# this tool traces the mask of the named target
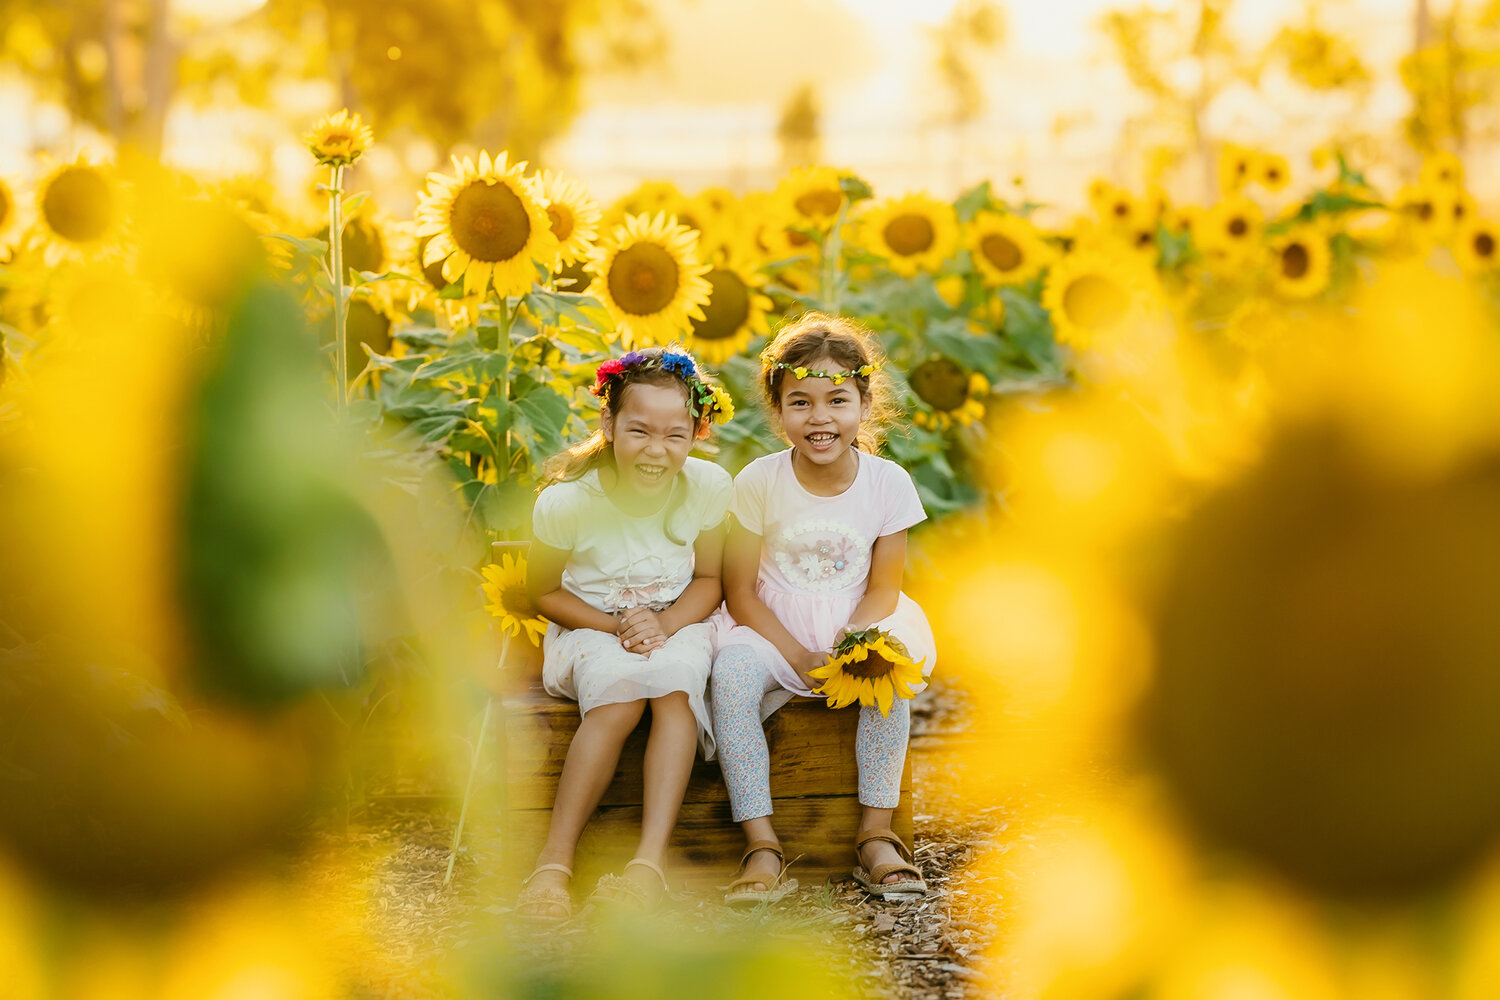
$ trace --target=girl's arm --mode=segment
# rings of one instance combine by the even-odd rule
[[[533,542],[529,559],[526,586],[528,596],[544,615],[562,627],[570,629],[586,628],[613,634],[617,633],[619,624],[614,616],[593,607],[576,595],[561,586],[561,577],[570,553],[566,550],[556,549],[537,542]]]
[[[719,605],[723,595],[721,572],[726,532],[724,524],[698,534],[694,547],[694,577],[672,605],[657,616],[663,631],[668,638],[685,626],[703,621]]]
[[[848,628],[852,631],[859,631],[895,613],[901,587],[906,557],[907,531],[902,530],[878,538],[872,548],[870,568],[866,592],[852,612]]]
[[[737,623],[749,626],[766,639],[782,654],[810,687],[817,687],[821,682],[806,677],[807,672],[823,665],[827,660],[826,651],[810,651],[795,640],[776,616],[756,594],[756,586],[762,547],[762,536],[749,531],[736,521],[730,529],[724,555],[723,575],[725,596],[730,613]]]

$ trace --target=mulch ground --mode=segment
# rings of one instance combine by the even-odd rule
[[[924,899],[898,904],[874,900],[850,878],[806,886],[779,905],[745,913],[728,910],[716,896],[684,891],[656,918],[666,937],[757,932],[794,937],[861,997],[959,998],[997,994],[979,968],[999,917],[996,896],[969,865],[985,853],[1005,850],[1014,818],[1003,805],[979,810],[962,800],[960,773],[966,765],[950,739],[967,728],[964,694],[938,682],[915,703],[912,747],[916,857],[931,890]],[[364,955],[349,972],[361,997],[435,999],[473,990],[473,979],[454,978],[455,964],[472,970],[474,956],[493,948],[521,954],[528,963],[566,967],[591,946],[592,925],[585,915],[541,933],[520,931],[508,917],[510,897],[494,898],[492,887],[471,875],[487,868],[484,846],[476,841],[449,887],[443,885],[455,817],[452,805],[375,799],[353,815],[347,829],[321,835],[301,861],[302,873],[328,905],[346,905],[363,913]]]

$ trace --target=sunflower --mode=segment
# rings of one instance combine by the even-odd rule
[[[840,183],[845,173],[830,167],[802,167],[794,170],[778,185],[776,193],[792,211],[802,224],[822,229],[833,222],[846,200]]]
[[[956,424],[967,427],[985,414],[984,398],[989,394],[989,384],[982,374],[968,371],[953,359],[939,355],[923,361],[908,373],[908,380],[913,392],[926,408],[917,410],[912,421],[919,426],[941,431]]]
[[[1264,190],[1275,192],[1283,190],[1290,181],[1290,170],[1286,157],[1269,153],[1260,153],[1254,158],[1252,166],[1253,178]]]
[[[751,241],[748,235],[750,224],[739,200],[728,189],[717,187],[705,188],[691,199],[679,221],[699,231],[699,260],[716,263],[732,258],[743,259]]]
[[[500,629],[514,638],[524,635],[535,646],[539,646],[549,622],[537,609],[526,591],[526,559],[503,552],[499,562],[484,566],[482,572],[484,578],[483,591],[489,602],[484,608],[500,620]]]
[[[884,202],[874,208],[860,220],[859,230],[868,249],[886,258],[892,271],[909,279],[921,271],[933,272],[956,251],[958,243],[958,221],[953,207],[923,194],[912,194]]]
[[[1420,178],[1423,185],[1431,187],[1447,187],[1458,188],[1463,185],[1465,175],[1463,162],[1454,154],[1447,151],[1440,151],[1425,159],[1421,167]]]
[[[1023,217],[986,211],[978,214],[969,226],[967,240],[974,266],[989,285],[1024,284],[1039,275],[1054,259],[1055,253],[1042,239],[1035,226]]]
[[[603,215],[602,224],[609,229],[624,222],[627,217],[634,215],[654,216],[659,213],[681,216],[687,205],[687,198],[672,182],[660,180],[650,180],[642,183],[636,188],[615,201]]]
[[[1406,229],[1420,247],[1428,247],[1445,236],[1451,229],[1453,218],[1453,191],[1434,185],[1420,184],[1405,186],[1397,193],[1394,204],[1400,216],[1406,223]]]
[[[311,132],[304,136],[304,141],[320,165],[339,167],[352,165],[369,149],[373,142],[371,132],[357,113],[352,113],[346,108],[320,119]]]
[[[1149,224],[1151,213],[1147,206],[1139,202],[1126,190],[1119,188],[1111,188],[1107,195],[1094,204],[1101,221],[1109,227],[1122,230],[1133,230],[1143,224]]]
[[[887,716],[896,696],[908,700],[914,695],[910,685],[922,683],[922,662],[913,661],[905,645],[888,632],[874,627],[845,635],[835,648],[826,665],[808,672],[808,676],[825,681],[814,693],[826,695],[828,707],[841,708],[858,701],[862,705],[879,707],[883,715]]]
[[[125,215],[121,190],[117,179],[111,171],[80,156],[75,162],[62,165],[52,172],[39,187],[38,205],[46,239],[45,260],[52,267],[65,256],[90,256],[113,246],[121,234]]]
[[[1218,161],[1217,172],[1221,192],[1228,195],[1237,194],[1251,178],[1256,156],[1253,151],[1235,144],[1226,143],[1221,150]]]
[[[2,180],[0,180],[0,240],[2,240],[9,229],[13,226],[16,216],[16,203],[10,187]]]
[[[386,239],[381,225],[370,209],[364,209],[345,219],[341,237],[341,252],[346,274],[344,279],[348,284],[356,272],[381,272],[387,261]],[[327,243],[330,238],[329,227],[325,224],[316,232],[316,238]]]
[[[423,252],[423,265],[442,260],[442,276],[451,283],[463,276],[465,292],[484,294],[491,283],[499,296],[523,295],[535,281],[537,264],[552,270],[558,260],[558,241],[545,208],[523,175],[524,163],[507,166],[507,154],[502,152],[492,160],[487,152],[480,153],[477,165],[469,158],[453,158],[455,176],[429,173],[427,191],[423,193],[417,211],[418,237],[433,237]]]
[[[761,292],[765,279],[749,268],[726,261],[710,269],[704,276],[711,288],[709,301],[703,306],[704,318],[691,320],[691,332],[687,339],[689,348],[705,363],[717,365],[744,351],[752,337],[769,335],[767,315],[773,306],[771,299]]]
[[[1260,246],[1260,237],[1263,227],[1263,214],[1254,203],[1243,197],[1233,197],[1221,200],[1206,212],[1194,231],[1195,243],[1208,259],[1218,264],[1237,265],[1249,259]]]
[[[1137,273],[1142,268],[1137,259],[1122,253],[1109,254],[1099,250],[1071,253],[1049,271],[1041,301],[1051,316],[1057,341],[1081,348],[1091,348],[1102,338],[1107,338],[1128,328],[1140,312]]]
[[[534,185],[551,223],[551,229],[559,244],[559,262],[566,265],[587,259],[595,240],[602,214],[598,204],[590,198],[582,183],[575,179],[550,171],[542,171],[535,180]]]
[[[1327,236],[1313,227],[1301,227],[1282,236],[1272,243],[1272,284],[1276,293],[1284,298],[1307,299],[1316,296],[1328,287],[1331,271],[1331,252]]]
[[[1494,273],[1500,263],[1500,226],[1489,220],[1473,218],[1460,227],[1454,239],[1453,253],[1460,266],[1468,273]]]
[[[702,307],[709,303],[713,288],[704,276],[711,268],[698,262],[695,233],[664,213],[653,217],[631,216],[614,229],[603,245],[594,248],[589,267],[600,280],[594,282],[590,292],[608,309],[627,347],[643,344],[666,343],[688,331],[691,319],[707,319]]]

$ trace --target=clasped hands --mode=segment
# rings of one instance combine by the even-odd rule
[[[616,614],[619,624],[616,631],[622,646],[626,650],[648,656],[666,643],[669,636],[657,613],[643,607],[619,610]]]

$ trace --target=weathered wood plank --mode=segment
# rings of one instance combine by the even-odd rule
[[[789,859],[798,858],[791,871],[804,884],[817,883],[832,875],[848,874],[854,863],[853,844],[862,810],[853,794],[774,800],[774,822]],[[669,857],[669,871],[674,883],[705,890],[728,882],[744,846],[743,834],[730,818],[727,802],[690,802],[683,805]],[[575,864],[575,886],[581,899],[593,881],[606,871],[618,871],[631,856],[638,835],[641,816],[640,805],[602,806],[591,820],[581,840]],[[502,825],[503,882],[513,888],[531,867],[544,840],[550,813],[545,809],[510,810]],[[912,841],[912,809],[906,799],[894,818],[893,828],[909,845]],[[492,815],[482,822],[500,819]]]

